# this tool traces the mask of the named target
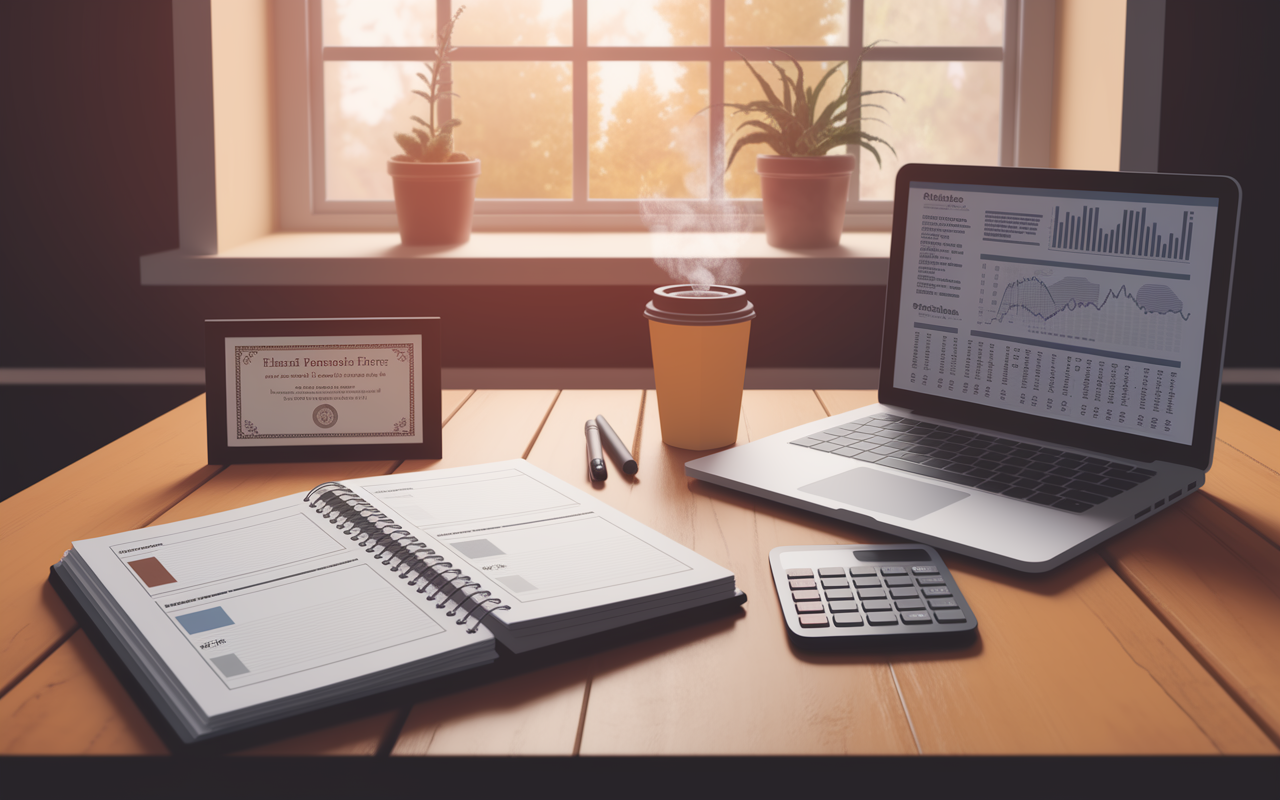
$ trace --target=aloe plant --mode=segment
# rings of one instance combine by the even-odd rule
[[[761,143],[768,144],[778,155],[792,157],[814,157],[824,155],[836,147],[855,143],[872,153],[879,165],[883,164],[876,145],[882,145],[897,154],[888,142],[863,130],[862,108],[885,108],[872,102],[850,107],[850,92],[864,56],[877,42],[865,47],[837,97],[818,112],[818,98],[829,80],[846,62],[835,64],[814,87],[805,87],[803,70],[798,61],[783,52],[796,68],[794,80],[777,62],[769,62],[779,73],[782,83],[782,99],[744,57],[744,62],[763,90],[766,99],[743,103],[724,103],[739,113],[763,113],[769,120],[749,119],[737,127],[735,134],[746,128],[758,129],[737,138],[725,169],[744,146]],[[889,94],[904,99],[895,92],[884,90],[860,91],[859,98],[877,94]]]
[[[455,117],[437,124],[437,104],[445,96],[458,97],[451,89],[452,83],[448,69],[449,65],[448,56],[455,48],[451,44],[453,28],[466,6],[461,6],[437,37],[434,62],[423,62],[429,75],[419,72],[417,76],[426,86],[426,90],[414,89],[414,93],[427,100],[429,107],[429,118],[425,120],[416,115],[409,117],[417,124],[411,133],[395,133],[395,139],[405,154],[393,156],[393,160],[429,163],[467,161],[471,159],[466,153],[454,151],[452,131],[463,123]]]

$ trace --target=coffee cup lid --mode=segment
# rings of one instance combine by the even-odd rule
[[[649,319],[671,324],[688,325],[725,325],[752,319],[756,316],[752,303],[745,298],[745,291],[739,287],[717,285],[701,286],[684,284],[660,287],[654,290],[654,298],[647,304],[644,314]]]

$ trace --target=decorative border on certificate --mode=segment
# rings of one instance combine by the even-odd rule
[[[421,348],[413,341],[382,344],[234,345],[235,379],[234,388],[228,395],[236,400],[235,440],[337,438],[409,438],[418,441],[415,375],[417,356]],[[342,432],[325,432],[336,424],[339,415],[336,409],[326,401],[340,401],[367,397],[366,390],[354,384],[326,385],[316,389],[317,384],[293,384],[294,389],[281,389],[280,393],[288,400],[318,402],[311,415],[314,426],[323,430],[314,432],[262,433],[253,422],[243,417],[242,367],[250,366],[260,354],[264,362],[273,361],[287,369],[300,367],[292,362],[305,359],[273,359],[268,353],[294,353],[302,351],[358,351],[363,353],[387,350],[389,356],[406,365],[408,372],[408,411],[384,431]],[[326,365],[320,368],[349,367],[371,370],[386,364],[372,363],[388,360],[359,356],[350,363]],[[367,372],[338,373],[334,380],[357,380],[373,376]],[[299,380],[308,380],[299,373],[284,373],[283,377]],[[317,373],[312,370],[310,380],[316,380]]]
[[[305,461],[441,458],[441,428],[428,422],[440,416],[439,318],[359,318],[353,319],[247,320],[206,320],[206,369],[209,464]]]

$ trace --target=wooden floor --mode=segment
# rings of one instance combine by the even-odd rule
[[[633,481],[614,476],[596,491],[601,499],[734,571],[749,600],[743,613],[257,748],[255,753],[389,755],[458,754],[1277,754],[1280,741],[1280,432],[1223,405],[1215,461],[1204,490],[1047,575],[1024,575],[958,555],[945,558],[980,620],[980,639],[965,650],[908,654],[804,655],[790,650],[768,566],[767,552],[778,545],[890,541],[889,537],[691,480],[682,471],[690,453],[662,445],[653,393],[638,390],[580,391],[445,391],[442,461],[206,466],[202,396],[0,504],[0,752],[12,754],[161,754],[165,747],[45,580],[71,541],[202,515],[307,489],[325,480],[465,465],[521,457],[585,489],[582,420],[604,413],[643,466]],[[747,391],[739,443],[875,401],[874,391]]]

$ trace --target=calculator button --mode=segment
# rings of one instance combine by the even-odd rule
[[[863,603],[863,612],[886,612],[892,610],[892,604],[886,600],[871,600]]]
[[[854,579],[854,584],[858,589],[878,587],[882,585],[878,578],[872,577],[860,577]]]
[[[800,614],[822,613],[824,609],[822,602],[802,602],[800,603],[796,603],[796,611]]]
[[[848,581],[844,579],[837,579],[825,578],[821,580],[823,589],[845,589],[849,587]]]
[[[933,623],[928,611],[910,611],[900,614],[904,624],[912,625],[927,624]]]
[[[890,590],[890,596],[895,599],[901,599],[919,597],[916,588],[895,588]]]
[[[813,577],[813,573],[811,569],[807,568],[795,568],[786,570],[786,574],[788,578],[809,578]]]
[[[795,591],[791,592],[793,601],[797,602],[814,601],[820,600],[821,596],[819,592],[815,590],[806,590],[802,591]]]
[[[938,570],[937,566],[927,565],[921,566],[912,566],[910,569],[913,575],[934,575],[938,574]]]
[[[963,611],[959,610],[942,610],[935,612],[939,623],[949,624],[962,623],[966,621]]]
[[[816,588],[816,582],[811,579],[793,579],[789,581],[789,587],[793,590],[812,589]]]
[[[948,597],[952,595],[948,586],[930,586],[928,587],[924,587],[919,591],[926,597]]]
[[[838,567],[827,567],[825,568],[819,568],[818,573],[819,577],[845,577],[845,569]]]
[[[858,627],[864,624],[862,616],[856,613],[840,613],[832,615],[836,627]]]
[[[939,598],[937,599],[929,599],[928,604],[931,609],[950,609],[957,608],[958,604],[956,600],[952,598]]]
[[[883,626],[898,625],[898,620],[897,616],[892,612],[874,612],[866,614],[867,623],[873,626]]]
[[[826,614],[805,614],[798,617],[799,623],[802,628],[808,628],[829,627],[829,622]]]
[[[907,574],[905,567],[885,567],[881,569],[881,574],[885,576],[899,576]]]
[[[946,585],[945,577],[937,576],[926,576],[917,578],[917,583],[922,586],[941,585]]]
[[[833,613],[838,613],[853,612],[858,610],[858,603],[852,600],[838,600],[829,602],[829,610]]]
[[[924,601],[917,599],[912,599],[908,600],[900,600],[895,603],[897,610],[902,611],[913,611],[922,610],[926,607]]]
[[[882,599],[886,598],[886,593],[884,589],[860,589],[858,592],[859,599],[864,600],[869,600]]]
[[[834,590],[830,590],[825,592],[826,599],[829,601],[850,600],[854,599],[854,595],[852,591],[847,589],[838,589]]]
[[[875,577],[877,574],[875,569],[870,567],[852,567],[849,569],[849,573],[853,578],[868,577]]]
[[[889,587],[898,587],[911,586],[913,585],[911,577],[887,577],[884,581],[885,585]],[[795,588],[802,588],[800,587],[792,587]]]

